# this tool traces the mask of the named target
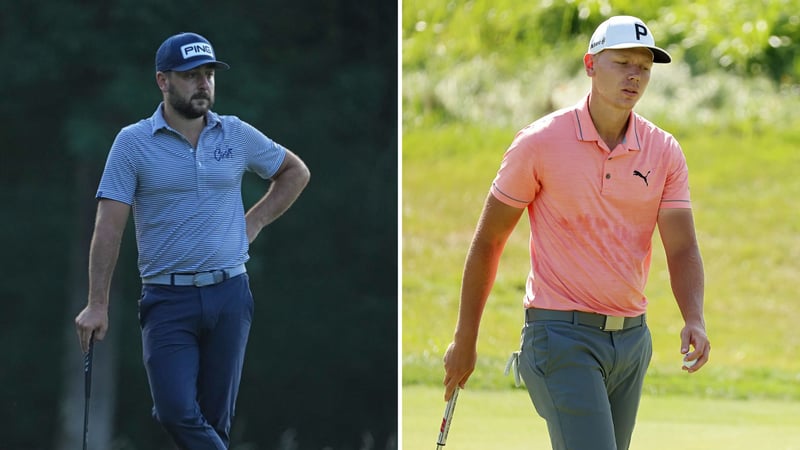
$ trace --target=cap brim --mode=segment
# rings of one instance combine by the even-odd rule
[[[658,47],[625,43],[626,44],[621,44],[605,47],[604,50],[609,49],[615,49],[638,48],[645,48],[650,49],[654,56],[653,63],[660,63],[664,64],[669,63],[673,60],[672,59],[668,52]]]
[[[231,68],[228,64],[221,61],[198,60],[196,61],[189,62],[175,67],[169,70],[180,72],[191,70],[197,67],[205,65],[213,65],[216,69],[227,70]]]

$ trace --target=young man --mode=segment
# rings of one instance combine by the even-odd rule
[[[680,335],[680,352],[695,365],[683,368],[692,374],[703,367],[709,358],[710,344],[706,334],[703,311],[704,271],[693,224],[686,161],[675,138],[632,111],[648,85],[653,63],[670,63],[671,55],[656,46],[651,32],[639,18],[618,15],[601,24],[592,36],[583,66],[591,81],[591,92],[578,105],[545,116],[519,132],[507,151],[489,193],[465,263],[458,320],[453,340],[445,353],[445,399],[449,399],[457,386],[463,387],[475,368],[477,339],[481,315],[491,289],[502,250],[523,211],[527,209],[531,230],[530,247],[531,267],[524,300],[526,322],[518,365],[537,413],[547,421],[553,449],[588,450],[623,450],[629,448],[644,376],[653,351],[645,317],[647,302],[644,292],[651,256],[651,238],[657,225],[665,250],[673,292],[685,323]]]
[[[309,171],[299,157],[234,116],[221,116],[211,111],[215,97],[215,70],[230,68],[226,63],[217,60],[210,42],[196,33],[180,33],[165,40],[156,53],[156,82],[164,98],[152,116],[122,129],[113,142],[97,194],[98,204],[95,228],[90,250],[88,303],[75,320],[82,349],[87,351],[91,337],[102,341],[108,329],[109,290],[122,236],[131,208],[133,212],[139,257],[138,263],[143,285],[139,308],[145,366],[154,403],[153,414],[181,449],[218,450],[228,449],[229,434],[254,307],[245,266],[249,246],[262,229],[288,209],[308,183]],[[241,180],[246,169],[272,181],[266,195],[245,213],[241,193]]]

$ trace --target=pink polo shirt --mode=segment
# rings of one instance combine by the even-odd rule
[[[588,97],[574,107],[561,110],[541,118],[520,131],[505,154],[490,191],[495,198],[513,207],[527,208],[531,229],[530,241],[531,271],[528,276],[524,306],[561,310],[578,310],[611,315],[634,316],[645,313],[647,301],[644,291],[651,260],[652,242],[658,211],[662,208],[691,208],[687,166],[680,146],[673,136],[632,112],[624,141],[611,151],[599,137],[589,113]]]

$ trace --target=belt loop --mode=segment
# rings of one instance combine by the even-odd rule
[[[572,324],[576,326],[580,324],[579,319],[579,312],[575,311],[572,311]]]
[[[175,286],[175,275],[176,274],[172,273],[170,275],[170,284],[171,286]]]

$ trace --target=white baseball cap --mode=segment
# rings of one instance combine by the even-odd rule
[[[654,56],[653,63],[671,63],[671,56],[664,50],[655,46],[655,42],[651,32],[641,19],[631,16],[614,16],[600,24],[592,36],[589,44],[588,53],[594,55],[606,49],[620,49],[642,47],[650,49]]]

